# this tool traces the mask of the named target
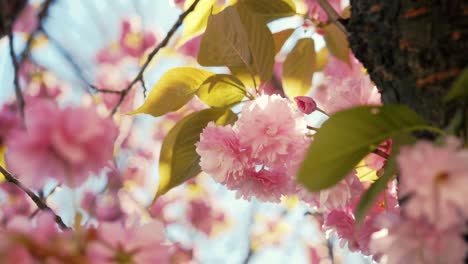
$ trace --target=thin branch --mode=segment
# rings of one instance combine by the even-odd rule
[[[20,65],[17,58],[14,47],[14,38],[12,29],[13,25],[13,22],[12,24],[8,26],[8,30],[9,46],[10,56],[12,60],[14,68],[14,79],[15,93],[20,114],[22,121],[24,125],[25,120],[24,118],[25,116],[24,111],[25,105],[25,101],[19,82],[19,71]]]
[[[62,230],[71,229],[67,226],[66,226],[61,217],[56,214],[55,213],[43,200],[32,191],[25,186],[23,184],[4,168],[0,165],[0,171],[4,176],[6,181],[13,184],[25,192],[36,205],[40,210],[46,211],[53,214],[55,219],[55,221],[60,227]]]
[[[29,57],[33,42],[37,34],[40,33],[43,28],[42,24],[44,20],[48,15],[49,8],[54,1],[55,0],[45,0],[41,7],[40,11],[38,13],[38,25],[36,29],[29,35],[24,49],[21,56],[20,63],[20,64]]]
[[[166,36],[159,45],[155,47],[155,48],[148,56],[145,62],[139,72],[129,85],[125,89],[120,92],[120,96],[119,100],[111,112],[111,117],[115,114],[117,110],[120,106],[127,95],[133,87],[133,86],[139,82],[143,83],[143,87],[145,87],[143,74],[146,69],[155,55],[159,52],[160,49],[166,47],[172,37],[178,29],[182,24],[187,15],[191,13],[196,7],[200,0],[195,0],[191,6],[184,12],[180,15],[178,19],[172,27],[168,32]]]
[[[340,16],[333,7],[329,4],[328,0],[318,0],[318,2],[322,9],[324,10],[328,17],[328,23],[332,23],[336,25],[346,36],[349,36],[349,32],[346,29],[343,24],[339,22]]]

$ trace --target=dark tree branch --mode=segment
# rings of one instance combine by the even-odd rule
[[[56,214],[55,213],[41,198],[28,188],[25,186],[16,178],[4,168],[0,165],[0,171],[4,176],[6,181],[16,186],[27,194],[40,210],[48,212],[53,214],[55,219],[55,222],[59,225],[61,229],[66,230],[71,228],[67,227],[61,218],[61,217]]]
[[[348,36],[349,34],[345,27],[339,22],[340,16],[333,7],[329,4],[328,0],[318,0],[318,2],[322,9],[324,10],[328,17],[328,23],[332,23],[336,25],[344,34]]]
[[[14,24],[12,24],[8,26],[8,30],[9,46],[10,56],[12,60],[14,68],[14,81],[15,93],[17,101],[17,103],[23,125],[25,120],[24,121],[25,113],[24,115],[25,102],[24,98],[19,82],[19,69],[20,65],[17,58],[14,47],[14,38],[12,29],[13,25]]]
[[[145,62],[139,72],[136,76],[125,89],[119,92],[120,96],[119,100],[111,112],[112,117],[116,112],[124,100],[127,95],[133,87],[133,86],[139,82],[145,87],[143,74],[153,58],[162,48],[166,47],[170,40],[177,30],[182,24],[187,15],[191,13],[196,7],[200,0],[195,0],[191,6],[184,12],[180,15],[178,19],[172,27],[168,32],[166,36],[159,45],[157,45],[154,49],[148,56]]]

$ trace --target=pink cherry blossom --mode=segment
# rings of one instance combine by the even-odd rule
[[[96,61],[100,64],[114,64],[118,63],[121,59],[123,59],[125,54],[122,51],[119,43],[115,42],[114,42],[109,45],[99,50],[96,54]]]
[[[349,205],[352,200],[362,193],[363,188],[358,178],[354,171],[345,178],[334,186],[316,193],[309,192],[302,187],[298,187],[298,196],[303,200],[311,205],[311,206],[326,210],[330,210],[338,208],[344,208]]]
[[[132,57],[139,58],[146,52],[146,50],[153,46],[156,42],[156,36],[151,32],[147,32],[141,33],[132,22],[128,20],[123,20],[121,26],[121,33],[119,42],[123,52],[127,55]]]
[[[102,264],[117,263],[137,263],[142,264],[163,263],[169,263],[170,257],[170,246],[165,243],[165,238],[163,224],[154,220],[146,224],[139,226],[140,225],[124,226],[121,222],[108,223],[104,223],[99,226],[98,231],[97,239],[88,246],[87,254],[92,263]]]
[[[242,109],[240,117],[233,127],[217,127],[210,123],[200,136],[200,141],[197,145],[197,152],[201,157],[200,163],[202,170],[211,175],[217,181],[224,184],[231,190],[236,190],[238,196],[249,200],[254,197],[262,201],[279,202],[282,195],[291,194],[295,189],[294,177],[302,161],[310,141],[305,135],[306,127],[303,113],[295,112],[290,101],[277,95],[261,95],[253,101],[245,104]]]
[[[218,182],[223,182],[228,177],[232,177],[240,173],[244,167],[242,159],[245,154],[240,145],[239,140],[237,135],[231,126],[216,126],[212,121],[203,131],[200,136],[200,140],[197,144],[196,151],[201,156],[200,165],[203,171],[209,174]]]
[[[21,190],[16,186],[8,182],[0,183],[0,193],[5,194],[5,199],[1,201],[0,206],[0,223],[7,223],[8,221],[16,216],[29,216],[32,212],[33,207],[30,198]]]
[[[185,55],[188,56],[196,58],[198,53],[201,41],[201,36],[198,36],[190,40],[185,43],[180,47],[179,51]]]
[[[466,195],[466,186],[468,186],[468,150],[461,148],[461,142],[454,138],[448,138],[446,142],[443,146],[439,146],[427,141],[420,141],[412,147],[403,147],[398,158],[398,162],[401,174],[400,181],[400,195],[403,197],[407,196],[409,199],[404,205],[405,212],[410,215],[416,217],[427,217],[431,222],[440,227],[445,227],[460,222],[462,215],[468,217],[468,200]]]
[[[290,101],[277,95],[261,95],[253,101],[247,103],[243,106],[241,114],[238,120],[235,124],[234,129],[238,131],[240,145],[251,148],[251,158],[261,160],[263,164],[270,163],[282,164],[288,162],[291,158],[291,153],[295,153],[296,143],[305,143],[305,134],[307,127],[303,113],[295,112]]]
[[[305,114],[310,114],[316,110],[317,106],[315,102],[311,97],[305,96],[298,96],[294,98],[295,101],[299,110]]]
[[[363,73],[363,66],[352,56],[350,56],[351,63],[351,67],[347,64],[337,59],[330,55],[330,61],[327,67],[324,71],[326,77],[323,83],[314,89],[312,97],[314,98],[318,106],[326,112],[330,114],[346,109],[357,106],[366,105],[381,105],[381,96],[377,89],[370,79],[368,75]]]
[[[415,264],[464,263],[464,258],[468,251],[468,247],[461,235],[461,230],[454,228],[439,230],[429,223],[426,218],[414,219],[406,219],[396,214],[386,214],[380,216],[376,224],[381,230],[373,234],[370,246],[372,253],[383,255],[381,259],[381,263],[396,264],[413,263]]]
[[[7,104],[3,105],[0,109],[0,146],[2,146],[4,142],[5,142],[9,135],[14,129],[18,128],[21,124],[19,113],[17,110],[17,105],[13,103],[9,104]]]
[[[41,188],[49,176],[70,186],[77,186],[86,180],[90,173],[96,173],[106,166],[112,157],[113,144],[117,134],[117,128],[111,120],[100,117],[92,108],[67,108],[62,110],[52,101],[45,99],[36,99],[28,102],[25,111],[27,117],[25,121],[26,130],[17,131],[8,139],[6,159],[7,166],[25,185],[37,188]]]
[[[115,74],[116,72],[120,72],[122,71],[121,67],[113,65],[107,65],[107,64],[99,67],[97,75],[97,86],[100,89],[112,91],[121,91],[125,89],[130,82],[129,77],[124,74]],[[133,103],[135,99],[136,89],[131,89],[119,108],[120,111],[125,112],[130,112],[133,108]],[[112,93],[103,93],[102,95],[105,106],[109,109],[113,109],[120,99],[120,95]]]
[[[187,217],[191,224],[194,228],[208,236],[212,235],[216,226],[222,224],[225,220],[225,216],[223,212],[217,208],[213,206],[213,202],[205,199],[192,199],[188,205]]]
[[[16,19],[13,27],[13,31],[16,32],[21,32],[30,33],[36,29],[38,25],[38,11],[36,7],[30,4],[27,4]]]

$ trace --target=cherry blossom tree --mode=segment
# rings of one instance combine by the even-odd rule
[[[177,14],[165,29],[166,17],[153,16],[156,22],[150,25],[143,14],[157,3],[131,0],[114,22],[102,23],[98,3],[68,0],[0,0],[0,50],[8,54],[0,60],[11,62],[11,79],[1,80],[6,94],[0,105],[0,263],[258,263],[279,261],[268,248],[283,249],[293,263],[336,263],[345,261],[346,249],[373,263],[465,263],[468,259],[467,225],[468,221],[468,136],[467,5],[464,1],[294,0],[198,0],[164,1],[167,12]],[[111,35],[93,49],[84,48],[87,38],[78,38],[80,43],[64,44],[65,31],[53,29],[60,21],[53,17],[67,8],[95,20],[97,36]],[[218,244],[230,228],[237,236],[235,243],[243,249],[235,255],[209,261],[214,249],[203,250],[211,240]],[[61,61],[58,68],[40,58],[51,49]],[[291,257],[292,248],[300,248],[299,256]],[[239,219],[246,223],[246,229],[239,230]],[[73,47],[84,50],[78,56]],[[232,211],[243,206],[248,210]]]

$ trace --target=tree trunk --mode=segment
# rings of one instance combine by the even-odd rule
[[[468,59],[468,0],[351,0],[351,17],[345,26],[350,33],[349,39],[351,48],[356,56],[367,69],[372,79],[381,92],[384,103],[398,103],[407,105],[424,117],[433,125],[440,127],[445,127],[458,108],[466,114],[467,102],[458,102],[447,105],[441,101],[450,88],[451,84],[467,65]]]

